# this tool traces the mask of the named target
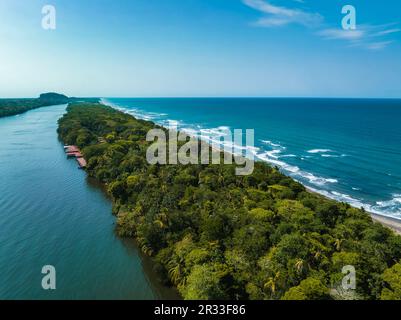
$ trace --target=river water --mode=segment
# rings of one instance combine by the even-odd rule
[[[66,105],[36,109],[17,116],[0,118],[0,299],[145,299],[176,298],[175,292],[157,284],[151,271],[151,263],[140,255],[133,242],[119,238],[115,233],[115,218],[111,213],[111,203],[107,196],[97,184],[87,177],[84,171],[78,170],[75,160],[67,160],[57,134],[57,121],[65,112]],[[44,276],[41,272],[44,265],[53,265],[56,269],[56,290],[43,290],[41,283]]]

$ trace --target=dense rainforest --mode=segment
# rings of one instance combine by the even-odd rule
[[[40,95],[40,97],[35,99],[0,99],[0,118],[2,117],[11,116],[23,113],[27,111],[41,107],[61,104],[65,104],[71,102],[81,100],[88,102],[98,102],[99,100],[95,98],[87,98],[83,99],[75,98],[69,98],[65,95],[54,93],[45,93]]]
[[[149,165],[146,160],[146,150],[150,144],[145,138],[148,130],[157,127],[154,123],[140,120],[102,104],[77,103],[69,105],[68,111],[59,122],[58,136],[67,144],[77,144],[88,162],[87,173],[105,184],[113,200],[113,210],[117,218],[117,229],[121,236],[135,238],[144,253],[153,257],[156,269],[165,283],[176,286],[184,299],[282,299],[287,300],[324,299],[401,299],[401,238],[385,227],[373,222],[368,212],[308,192],[303,186],[266,163],[256,161],[254,173],[248,176],[235,176],[235,165]],[[341,283],[343,278],[342,267],[353,265],[356,271],[356,290],[342,290]]]

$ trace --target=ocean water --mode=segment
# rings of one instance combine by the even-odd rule
[[[111,202],[96,182],[87,178],[85,172],[78,169],[75,159],[67,159],[61,143],[57,137],[57,121],[65,112],[66,105],[36,109],[20,115],[0,119],[0,276],[0,299],[144,299],[175,298],[174,292],[157,284],[152,278],[151,265],[142,257],[132,241],[123,240],[115,234],[115,218],[111,212]],[[42,289],[42,268],[46,265],[53,265],[56,269],[56,291],[46,291]]]
[[[211,138],[219,136],[223,129],[255,129],[255,149],[252,149],[257,160],[265,161],[280,168],[283,172],[315,191],[333,199],[349,203],[356,207],[363,207],[370,212],[401,219],[401,100],[373,99],[333,99],[229,98],[183,98],[149,99],[135,98],[104,98],[104,102],[140,118],[153,121],[164,126],[175,122],[181,130],[196,131],[208,134]]]

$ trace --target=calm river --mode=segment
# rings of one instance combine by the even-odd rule
[[[0,119],[0,299],[143,299],[176,298],[175,292],[150,281],[155,277],[150,270],[152,265],[147,259],[142,257],[132,242],[120,239],[114,232],[115,220],[111,213],[111,202],[96,183],[87,178],[85,172],[78,170],[76,160],[67,160],[57,136],[57,120],[64,114],[66,106],[54,106],[33,110],[21,115]],[[53,265],[56,269],[56,290],[46,292],[41,285],[42,277],[41,270],[44,265]]]

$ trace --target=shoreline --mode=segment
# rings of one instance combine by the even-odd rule
[[[399,235],[401,235],[401,220],[387,216],[375,213],[368,211],[366,211],[372,218],[374,222],[380,223],[384,226],[389,228]],[[114,109],[130,115],[131,115],[126,109],[122,108],[120,108],[112,103],[108,101],[104,98],[100,98],[99,103],[110,107]],[[328,197],[318,192],[303,184],[302,184],[306,189],[308,192],[316,194],[327,199],[341,202],[341,201]],[[353,204],[347,203],[350,205],[355,208],[360,209],[360,208],[353,206],[351,205]]]
[[[390,217],[385,216],[376,214],[374,213],[368,212],[374,221],[383,225],[384,226],[389,228],[395,232],[396,234],[401,235],[401,221],[397,219]]]
[[[379,223],[395,232],[396,234],[401,235],[401,220],[387,216],[382,215],[368,211],[366,211],[370,216],[374,222]],[[338,201],[339,200],[332,199],[324,195],[319,193],[304,185],[307,191],[314,194],[324,198],[327,199],[334,201]],[[351,205],[348,203],[352,207],[358,209],[362,209]]]
[[[82,110],[78,104],[69,108],[67,113],[59,121],[58,134],[63,142],[74,146],[81,137],[69,134],[74,131],[88,129],[91,140],[78,144],[81,148],[100,145],[103,137],[112,132],[117,132],[116,127],[123,127],[108,145],[96,148],[97,152],[89,161],[93,159],[92,176],[99,177],[101,182],[109,184],[108,191],[113,198],[113,212],[118,218],[118,236],[136,239],[143,254],[155,258],[163,280],[174,285],[184,299],[215,299],[216,292],[205,289],[210,285],[219,289],[218,297],[234,297],[229,287],[220,287],[222,272],[235,278],[242,272],[230,267],[233,263],[231,253],[239,251],[241,259],[247,259],[260,274],[266,272],[257,261],[275,246],[265,238],[266,232],[270,232],[282,246],[293,248],[295,253],[286,258],[298,258],[298,252],[310,252],[308,243],[312,239],[324,244],[327,238],[319,232],[324,226],[330,234],[335,228],[349,225],[352,231],[344,237],[353,241],[356,253],[360,254],[368,264],[371,253],[363,250],[364,246],[357,246],[360,242],[373,247],[381,242],[374,237],[360,238],[359,232],[384,232],[390,240],[397,237],[401,229],[399,223],[381,217],[377,217],[362,209],[348,210],[351,206],[342,204],[303,186],[263,161],[257,161],[255,174],[252,181],[235,179],[233,169],[223,173],[211,166],[202,167],[198,166],[189,173],[185,167],[173,168],[167,166],[155,174],[151,165],[141,160],[135,167],[117,166],[115,159],[124,164],[142,158],[147,154],[147,144],[141,143],[141,135],[132,135],[132,143],[123,143],[132,132],[146,132],[155,127],[162,127],[151,121],[143,121],[125,112],[103,104],[88,105]],[[238,291],[237,296],[257,300],[270,297],[263,290],[264,284],[258,281],[258,273],[249,273],[250,280],[260,292]],[[302,199],[311,202],[311,209],[322,213],[321,219],[313,219],[311,212],[308,220],[297,219],[304,216]],[[87,127],[86,117],[112,122],[106,129]],[[390,259],[397,242],[389,241],[383,244],[387,249],[384,259]],[[233,243],[229,248],[204,242],[203,238]],[[284,282],[282,291],[275,298],[279,299],[296,285]],[[351,221],[338,220],[334,210],[346,211]],[[120,145],[123,156],[109,157],[107,152]],[[204,207],[220,214],[219,219],[213,219],[210,226],[210,213],[204,214]],[[255,236],[242,230],[257,230],[258,243],[247,241]],[[280,225],[284,222],[291,228],[291,232],[284,231],[289,238],[284,238]],[[264,199],[270,199],[269,208],[277,208],[277,215],[266,210]],[[238,209],[248,218],[232,221]],[[169,183],[177,190],[171,197],[165,188]],[[378,267],[369,277],[379,277],[384,271]],[[220,174],[228,183],[215,183],[215,176]],[[235,201],[248,196],[254,209],[250,210],[246,201]],[[334,257],[334,249],[325,255],[330,263]],[[187,192],[186,184],[191,185],[196,198]],[[299,232],[308,227],[318,231],[312,233]],[[262,184],[273,187],[272,196]],[[336,270],[334,265],[326,272],[329,276]],[[287,264],[280,268],[287,272],[292,267]],[[374,296],[370,289],[366,289],[366,297]],[[360,230],[354,230],[352,226],[365,226]],[[322,286],[330,286],[329,281],[322,281]],[[285,202],[294,199],[291,192],[298,196],[293,202]],[[231,221],[230,229],[226,230],[226,224]],[[168,177],[181,177],[172,181]],[[222,253],[225,260],[221,265]],[[138,208],[137,203],[145,205]],[[233,192],[238,197],[232,198]],[[213,207],[208,206],[213,200]],[[392,267],[390,262],[385,267]],[[133,147],[135,152],[129,154]],[[186,259],[186,254],[192,258]]]
[[[0,287],[0,299],[42,300],[53,299],[65,300],[106,299],[118,300],[125,299],[145,299],[149,300],[170,299],[175,296],[164,293],[143,262],[140,250],[116,237],[114,224],[116,220],[111,213],[111,203],[104,188],[77,168],[73,159],[67,160],[57,133],[57,122],[66,112],[66,104],[30,110],[18,117],[0,118],[0,129],[4,142],[1,152],[0,171],[2,175],[0,213],[2,221],[8,221],[3,226],[0,238],[4,249],[0,258],[0,268],[2,272],[2,281]],[[58,271],[62,260],[63,285],[49,295],[38,283],[35,270],[41,270],[43,258],[45,263],[54,263]],[[19,157],[9,157],[10,149],[17,153]],[[32,181],[37,181],[35,187],[30,186]],[[13,133],[17,130],[22,130],[17,134]],[[53,240],[48,243],[49,236]],[[22,193],[24,197],[17,197]]]

